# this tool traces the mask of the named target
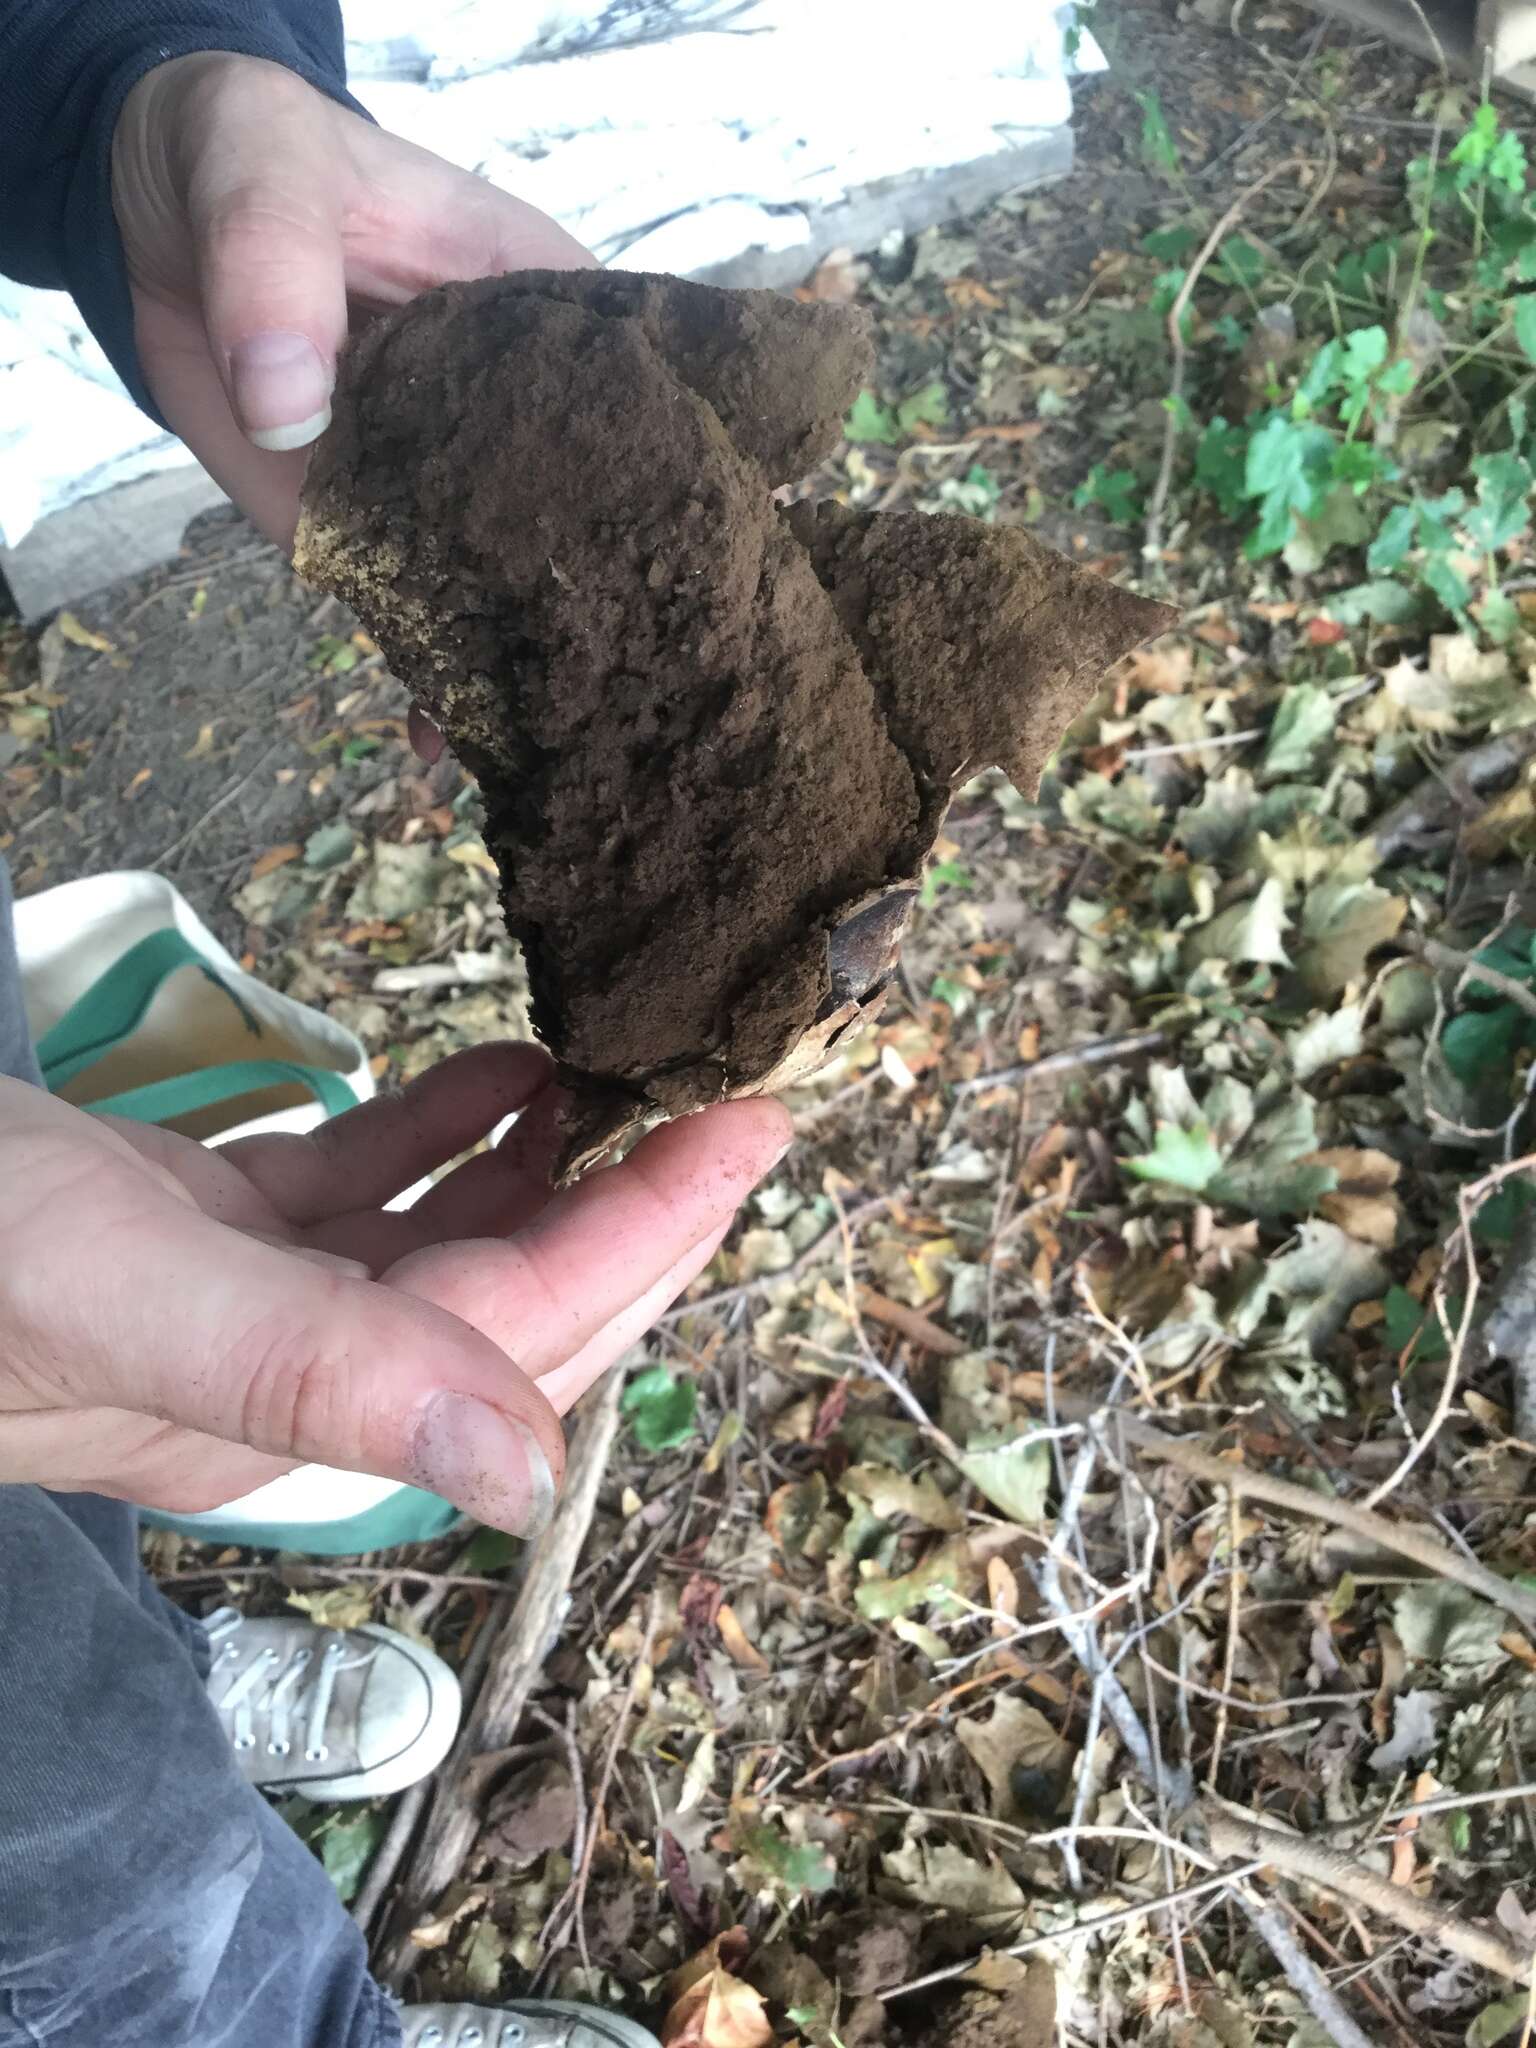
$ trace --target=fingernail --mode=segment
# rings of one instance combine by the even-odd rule
[[[303,334],[276,331],[254,334],[231,350],[230,369],[236,411],[248,439],[264,451],[285,451],[309,445],[330,423],[332,376],[313,343]]]
[[[474,1518],[516,1535],[532,1538],[543,1532],[553,1513],[555,1489],[550,1466],[533,1432],[490,1404],[465,1395],[446,1393],[433,1397],[420,1417],[409,1455],[410,1475],[416,1484],[447,1499]]]

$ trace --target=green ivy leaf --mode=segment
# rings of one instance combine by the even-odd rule
[[[1499,2048],[1499,2044],[1507,2042],[1525,2022],[1529,2009],[1527,1995],[1521,1993],[1498,1999],[1483,2008],[1468,2027],[1465,2038],[1467,2048]],[[1466,1822],[1467,1816],[1463,1810],[1457,1817]]]
[[[742,1852],[749,1855],[794,1896],[821,1894],[836,1884],[836,1867],[829,1852],[819,1844],[795,1842],[777,1828],[765,1822],[735,1820],[732,1826],[732,1835]]]
[[[1477,607],[1478,622],[1487,638],[1496,645],[1506,645],[1514,638],[1522,623],[1522,616],[1516,604],[1499,589],[1486,592]]]
[[[452,1568],[454,1573],[475,1576],[486,1576],[506,1568],[524,1548],[523,1541],[499,1529],[483,1526],[475,1531],[455,1560]]]
[[[621,1401],[622,1412],[631,1420],[637,1444],[647,1452],[656,1453],[681,1445],[696,1429],[697,1387],[691,1378],[676,1378],[667,1367],[658,1364],[642,1371],[629,1381]]]
[[[1437,1316],[1417,1301],[1401,1285],[1393,1285],[1383,1299],[1383,1334],[1386,1344],[1394,1354],[1401,1355],[1412,1342],[1414,1347],[1412,1357],[1415,1363],[1436,1363],[1448,1356],[1448,1348]]]
[[[1464,574],[1442,555],[1431,555],[1426,561],[1421,571],[1421,579],[1450,613],[1461,618],[1472,596],[1472,588]]]
[[[1194,250],[1201,240],[1200,232],[1190,225],[1172,225],[1154,231],[1143,238],[1141,246],[1144,252],[1155,260],[1164,263],[1177,263]]]
[[[1010,1519],[1027,1527],[1042,1521],[1051,1477],[1050,1445],[1043,1441],[1019,1443],[1011,1442],[972,1444],[964,1453],[960,1462],[966,1476],[982,1495]]]
[[[1175,1187],[1197,1194],[1203,1193],[1221,1169],[1223,1161],[1209,1126],[1202,1123],[1189,1130],[1167,1122],[1157,1125],[1153,1145],[1148,1152],[1120,1161],[1124,1171],[1139,1179]]]
[[[355,1896],[387,1825],[387,1814],[372,1805],[341,1810],[316,1807],[294,1797],[283,1801],[277,1811],[320,1860],[344,1905],[349,1903]]]
[[[1218,275],[1239,286],[1252,288],[1260,281],[1267,265],[1263,251],[1253,242],[1241,234],[1228,236],[1222,247],[1219,259],[1214,267]]]
[[[1367,565],[1373,575],[1386,576],[1402,565],[1412,547],[1418,515],[1417,505],[1396,506],[1390,512],[1368,550]]]
[[[1247,496],[1245,485],[1246,454],[1249,436],[1245,425],[1229,423],[1218,415],[1206,425],[1195,448],[1195,478],[1216,500],[1222,510],[1232,516],[1238,512]]]
[[[1388,338],[1385,328],[1378,324],[1354,330],[1345,337],[1340,369],[1345,382],[1350,385],[1367,383],[1385,364],[1388,350]]]
[[[1303,775],[1312,765],[1320,749],[1332,739],[1336,722],[1336,708],[1328,690],[1319,684],[1301,683],[1285,689],[1269,730],[1262,766],[1264,775],[1275,780]]]
[[[1524,533],[1529,522],[1529,499],[1536,480],[1528,463],[1515,452],[1505,451],[1475,458],[1470,466],[1477,479],[1477,503],[1464,516],[1463,527],[1477,550],[1490,554],[1504,548]]]
[[[897,428],[902,437],[909,436],[916,425],[923,424],[934,426],[942,425],[948,417],[949,409],[947,389],[942,381],[934,380],[912,393],[898,404],[895,416]]]
[[[1441,1036],[1441,1050],[1449,1069],[1467,1087],[1477,1087],[1493,1076],[1511,1072],[1516,1054],[1536,1031],[1529,1020],[1514,1004],[1504,1003],[1487,1010],[1466,1010],[1451,1020]]]
[[[1161,169],[1171,172],[1179,168],[1180,154],[1168,127],[1158,94],[1154,91],[1136,91],[1133,95],[1143,114],[1142,149],[1148,160]]]
[[[1073,495],[1073,504],[1080,509],[1099,504],[1112,522],[1123,525],[1132,523],[1139,513],[1139,496],[1137,478],[1129,469],[1108,470],[1101,464],[1095,464]]]
[[[1272,414],[1249,441],[1245,473],[1246,495],[1263,500],[1260,524],[1248,547],[1251,554],[1261,556],[1279,551],[1291,536],[1293,513],[1309,518],[1319,512],[1331,481],[1334,437],[1326,428]]]
[[[844,435],[849,442],[894,444],[900,437],[896,416],[889,407],[883,404],[871,390],[865,389],[859,392],[844,422]]]
[[[1385,625],[1403,625],[1413,623],[1423,612],[1424,606],[1419,594],[1403,583],[1386,576],[1347,588],[1330,598],[1326,607],[1327,615],[1342,624],[1352,626],[1368,621]]]
[[[1298,388],[1296,396],[1310,409],[1322,403],[1342,380],[1343,346],[1338,340],[1330,340],[1317,351]]]
[[[1507,130],[1502,133],[1489,158],[1486,169],[1489,180],[1517,196],[1525,192],[1527,180],[1527,158],[1523,142],[1519,134],[1512,130]]]
[[[351,856],[356,844],[356,836],[351,827],[343,821],[337,820],[316,829],[305,843],[303,857],[306,867],[324,870],[339,866]]]
[[[1515,336],[1522,350],[1531,361],[1536,362],[1536,293],[1519,293],[1513,300],[1512,314]]]

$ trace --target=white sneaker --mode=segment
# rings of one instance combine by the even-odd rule
[[[446,1756],[460,1724],[461,1692],[455,1673],[434,1653],[381,1624],[342,1631],[324,1629],[298,1615],[249,1618],[232,1608],[220,1608],[203,1622],[214,1654],[206,1690],[227,1730],[242,1774],[264,1789],[282,1789],[318,1801],[345,1801],[394,1794],[426,1777]]]
[[[476,2005],[436,2004],[406,2007],[402,2012],[405,2048],[661,2048],[655,2036],[634,2020],[602,2009],[574,2002],[529,2000],[494,2008]]]

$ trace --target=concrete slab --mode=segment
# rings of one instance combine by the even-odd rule
[[[191,464],[153,473],[74,504],[42,520],[13,548],[0,548],[0,568],[23,620],[32,621],[120,580],[140,574],[176,555],[191,518],[228,501],[221,489],[199,465]]]
[[[748,249],[727,260],[700,268],[693,274],[706,282],[735,287],[781,288],[800,283],[826,254],[841,247],[861,251],[873,248],[892,229],[911,235],[974,211],[1009,192],[1035,188],[1064,178],[1073,167],[1074,147],[1071,128],[1061,127],[1032,133],[995,152],[965,163],[880,181],[851,190],[839,203],[803,209],[807,236],[788,247]]]

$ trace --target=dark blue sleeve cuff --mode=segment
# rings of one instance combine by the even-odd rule
[[[127,94],[146,73],[170,59],[211,50],[243,54],[280,63],[332,98],[363,113],[346,92],[343,32],[336,0],[93,0],[0,0],[0,270],[26,283],[67,290],[137,403],[159,422],[137,360],[127,268],[112,206],[111,159],[114,130]]]

